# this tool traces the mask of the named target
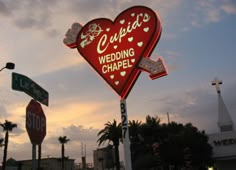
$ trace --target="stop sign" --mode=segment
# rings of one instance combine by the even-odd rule
[[[38,102],[32,99],[26,108],[26,129],[28,133],[30,140],[32,144],[37,144],[37,145],[41,144],[43,140],[46,135],[46,118],[41,106]]]

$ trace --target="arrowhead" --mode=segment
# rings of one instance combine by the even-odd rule
[[[154,61],[149,58],[142,58],[138,65],[141,69],[150,73],[150,76],[149,76],[152,80],[158,78],[163,77],[161,76],[165,76],[169,73],[168,72],[163,59],[160,57],[158,57],[157,61]]]
[[[160,57],[159,57],[156,63],[156,69],[152,70],[150,76],[149,76],[152,80],[155,79],[168,75],[168,71],[165,64],[163,59]]]

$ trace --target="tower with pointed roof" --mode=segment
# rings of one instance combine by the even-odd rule
[[[212,82],[212,85],[215,85],[217,93],[218,99],[218,125],[220,132],[222,132],[233,131],[234,129],[233,121],[232,120],[230,115],[225,104],[221,95],[220,85],[222,84],[222,81],[217,79],[216,77]]]

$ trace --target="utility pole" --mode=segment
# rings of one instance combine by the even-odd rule
[[[167,114],[168,124],[170,124],[169,113],[167,111]]]

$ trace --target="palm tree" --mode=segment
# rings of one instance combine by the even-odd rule
[[[106,123],[104,129],[98,132],[98,136],[100,136],[98,140],[97,141],[99,146],[103,143],[107,141],[108,141],[108,143],[112,142],[115,150],[115,154],[116,168],[118,170],[120,170],[120,166],[119,151],[119,144],[122,138],[122,134],[121,123],[117,124],[116,120],[114,120],[113,123],[109,122]]]
[[[68,136],[62,136],[64,137],[60,136],[58,139],[61,145],[61,154],[62,166],[62,170],[64,170],[64,166],[65,154],[65,149],[64,144],[65,144],[69,141],[71,140],[66,137]]]
[[[159,139],[161,127],[160,120],[161,119],[157,116],[152,117],[152,116],[147,115],[146,118],[146,122],[143,124],[142,124],[141,128],[142,134],[145,139],[145,142],[149,145],[151,146],[154,142],[157,142],[158,137]]]
[[[139,135],[140,135],[140,131],[142,124],[142,122],[138,120],[134,121],[136,120],[131,120],[133,121],[129,121],[129,134],[131,138],[136,136]]]
[[[142,122],[137,120],[131,120],[133,121],[129,121],[129,132],[130,140],[131,156],[132,165],[133,167],[135,166],[135,162],[137,158],[140,153],[143,155],[144,141],[144,139],[141,133],[141,130]]]
[[[149,126],[155,127],[160,125],[160,118],[157,116],[152,117],[149,115],[147,115],[146,118],[146,124]]]
[[[4,142],[3,144],[4,139],[2,137],[0,140],[0,147],[4,146]]]
[[[17,126],[17,124],[15,124],[10,121],[5,120],[5,123],[1,123],[0,125],[2,126],[3,130],[3,131],[7,132],[5,134],[5,142],[4,149],[3,160],[2,169],[5,170],[7,156],[8,142],[9,136],[9,132],[10,132],[14,129],[12,128],[16,128]]]

